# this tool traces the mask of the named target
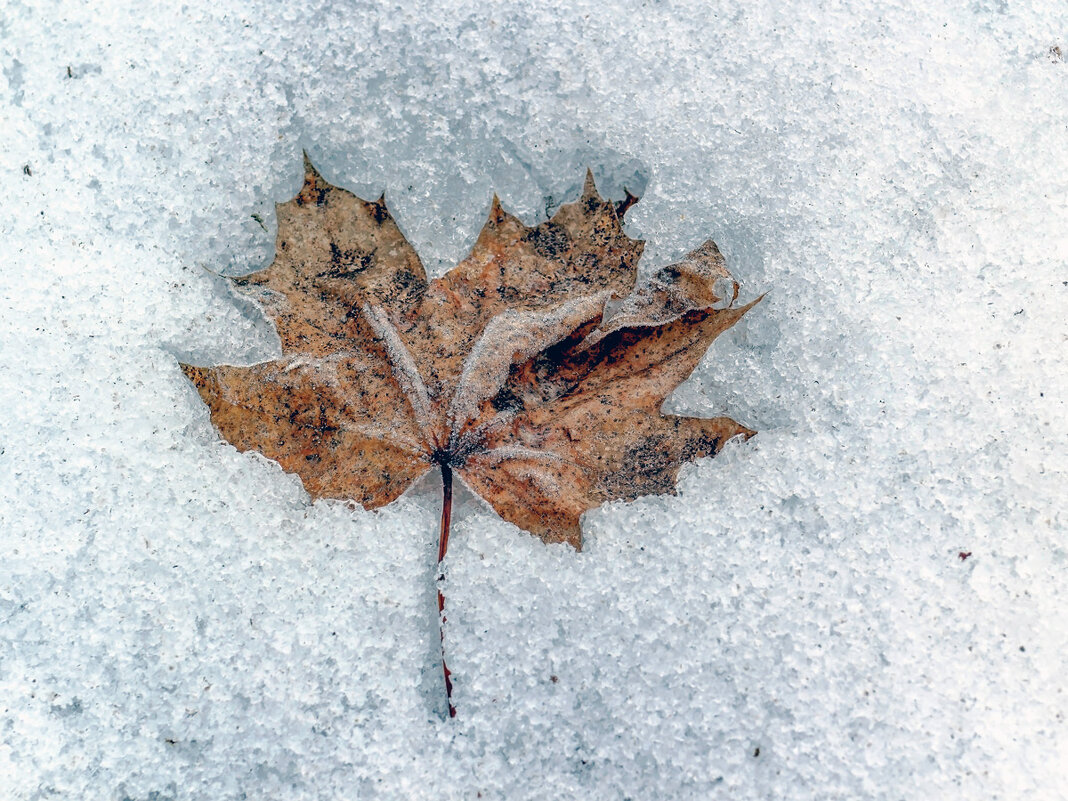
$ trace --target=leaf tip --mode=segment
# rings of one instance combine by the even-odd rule
[[[492,197],[489,215],[489,221],[493,223],[498,223],[502,222],[505,216],[500,200],[496,192],[494,192]]]
[[[740,314],[744,314],[760,303],[768,294],[770,290],[763,293],[747,304],[739,309]]]
[[[704,259],[725,265],[725,260],[720,249],[714,240],[710,238],[704,241],[700,246],[689,253],[687,258],[694,259]]]
[[[179,366],[185,377],[193,383],[198,389],[203,382],[204,376],[204,369],[184,363],[178,362]]]
[[[640,200],[640,197],[631,193],[628,188],[624,187],[625,198],[615,204],[616,216],[621,222],[624,219],[626,212]]]
[[[321,206],[325,204],[328,190],[332,188],[312,163],[306,150],[302,150],[304,169],[303,183],[300,190],[290,203],[294,203],[298,206],[312,205]],[[283,207],[288,204],[276,204],[276,208]],[[279,238],[283,235],[280,227]]]
[[[583,190],[582,199],[587,200],[593,199],[600,201],[602,199],[597,189],[593,173],[591,168],[587,167]]]
[[[322,176],[313,164],[306,149],[302,149],[302,154],[305,177],[305,182],[308,183],[317,180],[321,180]]]
[[[385,191],[383,191],[377,200],[371,201],[362,201],[364,208],[376,224],[381,225],[392,219],[392,215],[387,206]]]

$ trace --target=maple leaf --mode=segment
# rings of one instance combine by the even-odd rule
[[[257,300],[276,326],[282,344],[282,358],[250,366],[182,367],[208,405],[214,425],[238,450],[256,450],[297,474],[312,497],[351,499],[371,510],[389,503],[435,465],[441,466],[445,494],[439,560],[447,548],[453,470],[506,520],[548,542],[566,542],[581,549],[580,515],[609,501],[673,491],[681,464],[717,453],[731,437],[756,433],[727,417],[695,418],[660,414],[662,402],[692,372],[713,340],[760,300],[735,308],[738,290],[712,240],[637,285],[637,266],[644,244],[625,235],[620,218],[636,200],[630,193],[618,205],[600,198],[589,171],[580,200],[561,206],[551,219],[531,228],[503,210],[495,196],[488,218],[469,256],[443,276],[429,283],[417,254],[402,234],[382,198],[371,203],[326,182],[306,158],[304,184],[296,198],[278,205],[277,257],[267,269],[232,281],[239,290]]]

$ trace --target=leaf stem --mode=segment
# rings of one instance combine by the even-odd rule
[[[456,717],[456,709],[452,702],[452,688],[451,675],[445,659],[444,636],[444,626],[445,622],[443,586],[445,577],[443,569],[443,561],[446,555],[450,530],[452,501],[452,469],[448,464],[442,463],[441,468],[443,488],[443,498],[439,541],[438,562],[437,599],[439,618],[439,635],[441,646],[441,660],[450,717]]]

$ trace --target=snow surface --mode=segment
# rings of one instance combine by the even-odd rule
[[[0,799],[207,799],[1059,799],[1068,796],[1066,303],[1068,299],[1068,11],[1062,2],[713,2],[304,3],[5,3],[0,16],[0,652]],[[327,178],[372,199],[382,192],[434,276],[466,254],[496,193],[529,224],[578,194],[588,164],[605,195],[644,194],[626,229],[648,241],[643,267],[653,270],[713,236],[748,299],[768,290],[766,301],[718,342],[670,408],[707,417],[726,412],[761,434],[683,472],[678,495],[616,504],[586,515],[586,550],[540,544],[461,492],[448,564],[447,640],[459,717],[443,718],[433,587],[439,488],[430,478],[380,513],[309,498],[275,463],[220,442],[176,359],[245,363],[274,355],[272,331],[216,277],[264,266],[273,253],[274,205],[297,190],[304,146]]]

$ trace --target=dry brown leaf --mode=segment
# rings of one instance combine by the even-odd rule
[[[661,415],[662,402],[692,372],[713,340],[757,302],[733,308],[739,290],[711,240],[636,287],[637,266],[644,244],[625,235],[620,217],[637,200],[631,195],[617,205],[601,198],[589,173],[580,200],[562,206],[550,220],[531,228],[504,211],[495,196],[488,218],[469,256],[444,276],[428,283],[421,263],[381,199],[370,203],[326,182],[305,157],[305,183],[295,199],[279,205],[276,259],[267,269],[234,281],[239,290],[256,299],[278,328],[283,357],[249,367],[182,367],[209,407],[214,425],[238,450],[256,450],[297,474],[312,497],[353,499],[370,510],[388,504],[435,464],[441,467],[448,499],[454,470],[505,519],[545,540],[581,547],[580,515],[609,501],[673,491],[681,464],[717,453],[731,437],[756,433],[726,417],[706,419]],[[443,515],[441,557],[447,541],[447,516]]]
[[[306,159],[304,185],[297,197],[278,206],[277,256],[269,268],[233,282],[257,300],[278,328],[284,356],[250,367],[183,367],[210,408],[214,425],[239,450],[257,450],[300,476],[312,497],[353,499],[371,510],[390,502],[436,463],[450,466],[505,519],[545,540],[581,547],[580,514],[608,501],[673,491],[680,464],[717,453],[730,437],[755,433],[728,418],[701,419],[661,415],[663,400],[691,373],[715,337],[736,322],[753,304],[732,308],[738,290],[711,240],[635,288],[637,263],[644,245],[623,233],[616,205],[601,198],[589,173],[580,201],[562,206],[551,220],[531,228],[503,210],[497,199],[470,255],[444,276],[428,283],[420,261],[381,199],[370,203],[327,183]]]

